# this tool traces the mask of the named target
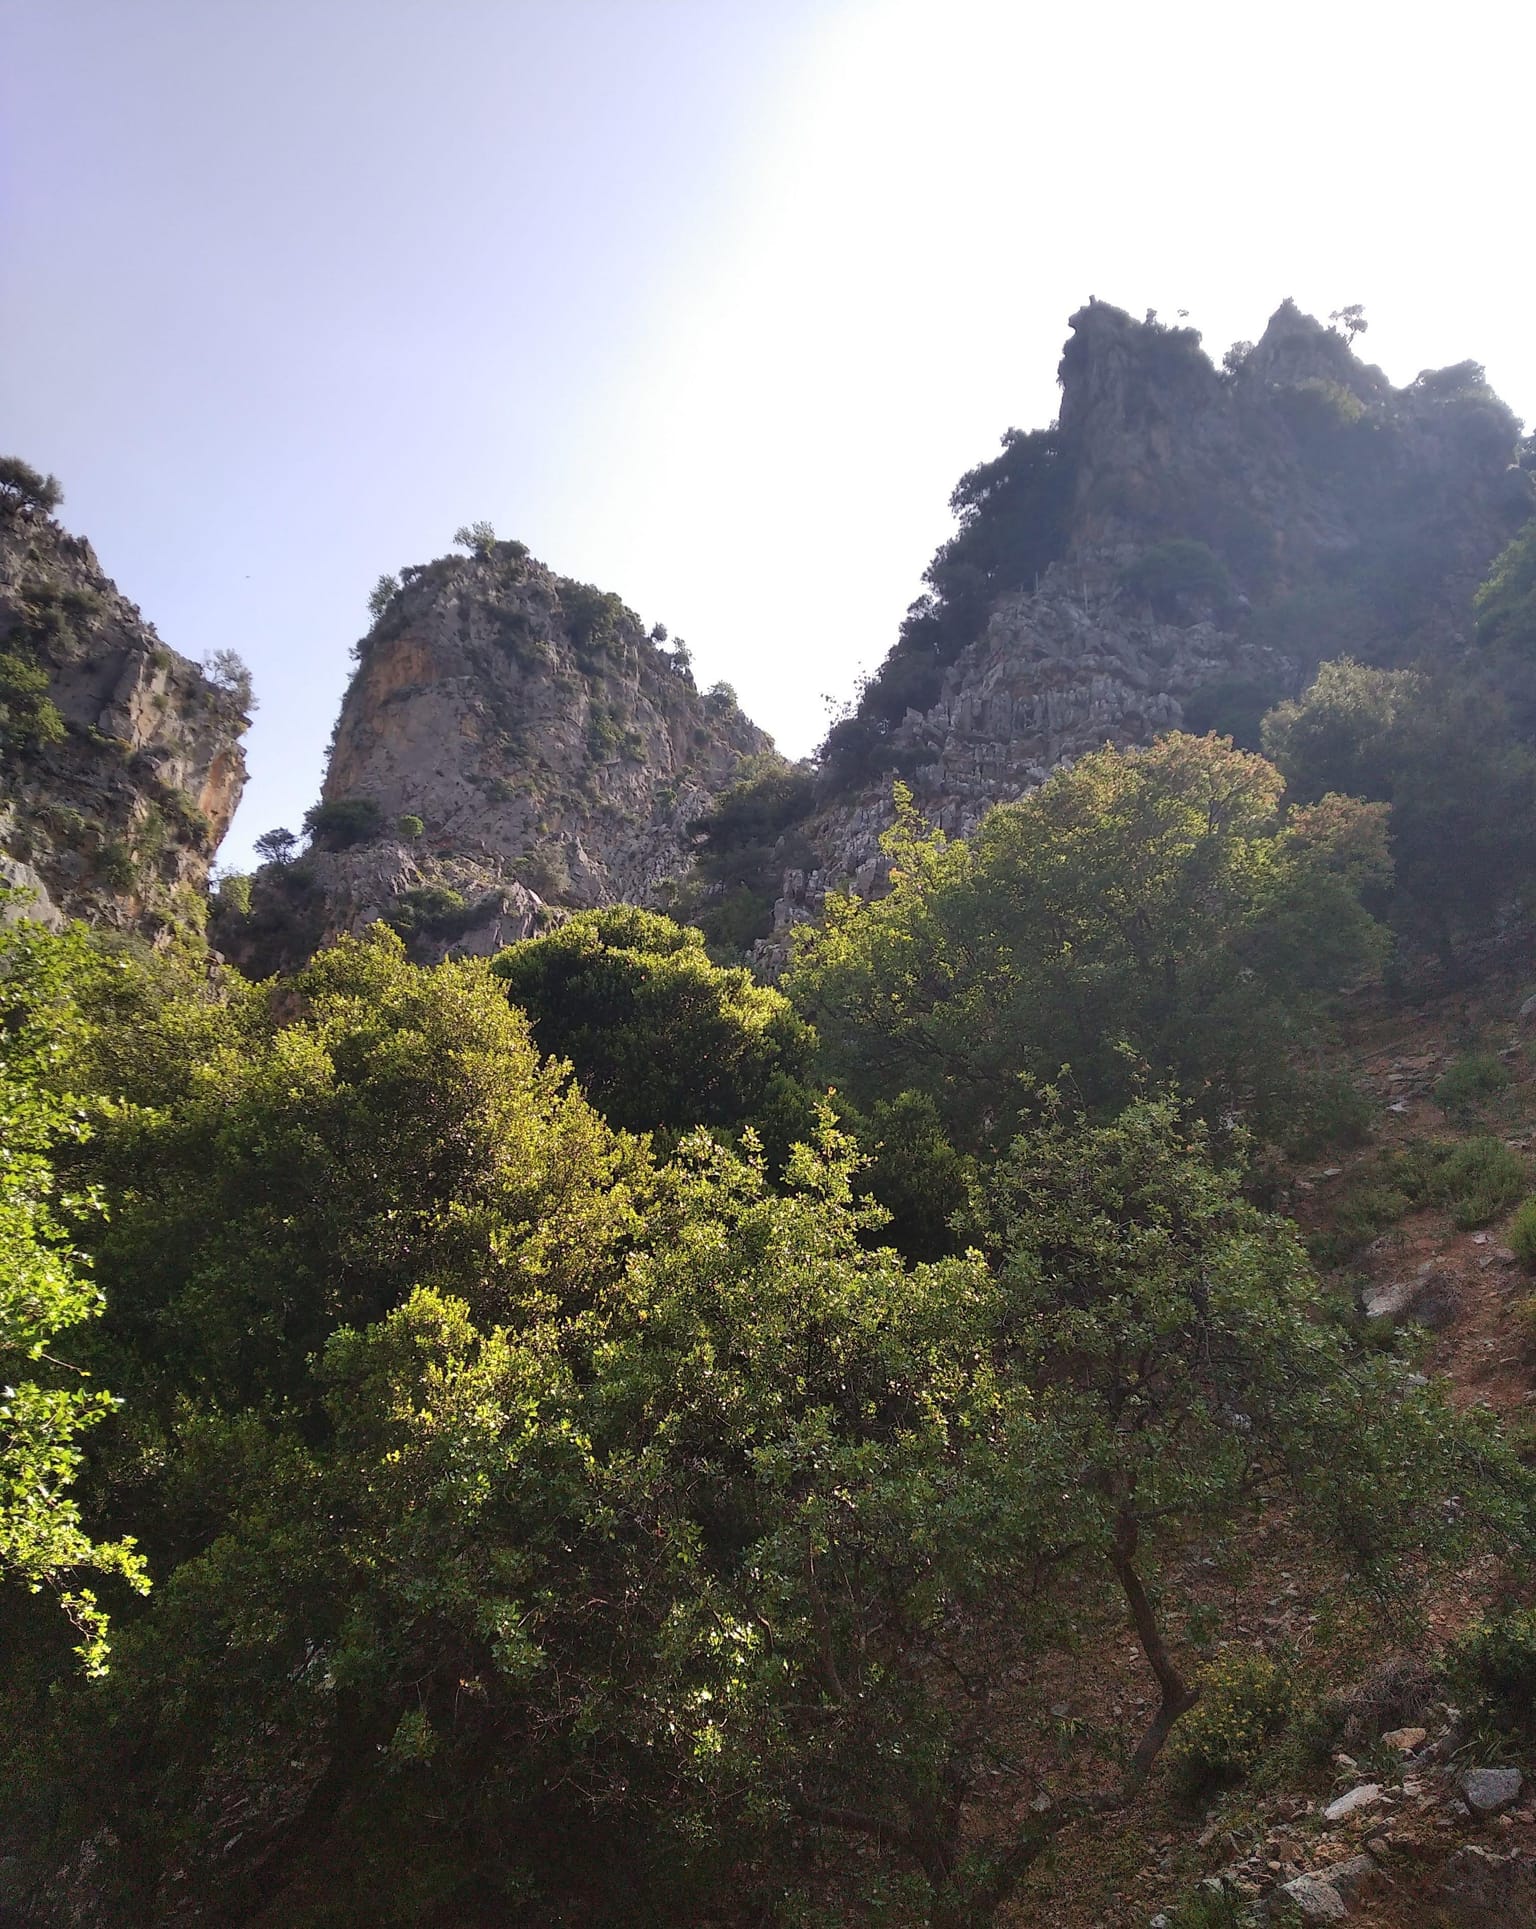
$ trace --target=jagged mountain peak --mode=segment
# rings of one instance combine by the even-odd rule
[[[254,970],[293,962],[328,937],[383,917],[407,934],[419,956],[490,951],[536,928],[546,908],[588,907],[623,900],[648,902],[691,861],[690,825],[769,739],[745,718],[727,686],[698,690],[686,652],[643,624],[617,595],[557,574],[514,542],[497,542],[487,534],[468,551],[403,571],[397,587],[384,586],[377,621],[357,647],[357,665],[337,722],[309,854],[261,873],[250,917],[220,930],[220,941]]]
[[[54,924],[71,915],[154,938],[176,923],[201,921],[208,872],[242,793],[246,771],[240,739],[248,723],[249,677],[237,663],[214,675],[167,646],[104,572],[88,541],[67,533],[51,513],[58,487],[50,480],[42,498],[0,491],[0,879],[23,892],[26,914]]]

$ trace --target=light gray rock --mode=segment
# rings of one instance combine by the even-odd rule
[[[239,740],[248,722],[238,677],[212,676],[168,646],[103,571],[89,544],[43,514],[0,503],[0,653],[20,656],[46,677],[46,696],[64,730],[52,740],[8,729],[0,788],[0,880],[33,894],[23,914],[53,926],[72,916],[155,939],[192,914],[245,783],[245,763]]]
[[[1305,1922],[1331,1922],[1344,1920],[1348,1912],[1346,1904],[1338,1889],[1329,1881],[1315,1875],[1301,1875],[1281,1885],[1278,1893],[1297,1909]]]
[[[1348,1902],[1379,1877],[1379,1869],[1370,1855],[1360,1854],[1330,1867],[1324,1872],[1326,1881]]]
[[[1519,1799],[1524,1779],[1519,1768],[1505,1768],[1481,1768],[1468,1771],[1461,1778],[1460,1787],[1467,1805],[1477,1816],[1492,1816],[1511,1806]]]
[[[1354,1815],[1370,1811],[1382,1805],[1383,1794],[1381,1785],[1373,1783],[1365,1783],[1357,1786],[1332,1802],[1322,1811],[1324,1822],[1331,1825],[1336,1824]]]
[[[1454,1275],[1433,1267],[1409,1279],[1367,1288],[1362,1297],[1362,1307],[1368,1317],[1410,1321],[1439,1331],[1453,1320],[1458,1304],[1458,1292]]]

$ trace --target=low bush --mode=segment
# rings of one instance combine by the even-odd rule
[[[1121,583],[1131,594],[1146,600],[1159,615],[1177,615],[1181,600],[1187,597],[1223,606],[1231,600],[1232,582],[1226,566],[1206,542],[1185,538],[1176,538],[1152,546],[1121,572]]]
[[[1463,1141],[1443,1154],[1429,1180],[1429,1200],[1446,1208],[1458,1230],[1471,1230],[1485,1225],[1513,1207],[1527,1190],[1528,1178],[1526,1163],[1515,1150],[1496,1137],[1480,1136]]]
[[[1369,1098],[1344,1073],[1319,1073],[1297,1080],[1290,1115],[1281,1134],[1284,1149],[1296,1157],[1308,1157],[1335,1146],[1361,1145],[1369,1136],[1374,1109]]]
[[[1536,1197],[1530,1197],[1518,1208],[1511,1222],[1506,1236],[1508,1244],[1521,1264],[1529,1271],[1536,1271]]]
[[[1168,1747],[1173,1774],[1189,1795],[1196,1795],[1213,1786],[1242,1779],[1251,1771],[1295,1707],[1295,1689],[1289,1670],[1262,1654],[1242,1653],[1222,1658],[1205,1671],[1200,1683],[1201,1699],[1175,1730]]]
[[[1452,1649],[1446,1668],[1452,1690],[1462,1702],[1472,1704],[1495,1729],[1536,1741],[1536,1610],[1528,1607],[1468,1628]]]
[[[1482,1102],[1505,1090],[1511,1082],[1509,1070],[1499,1059],[1489,1054],[1471,1054],[1456,1060],[1439,1079],[1434,1089],[1435,1101],[1450,1115],[1465,1115],[1476,1110]]]
[[[478,906],[472,905],[458,890],[442,885],[426,885],[403,892],[390,908],[387,922],[405,938],[418,933],[440,937],[458,936],[478,915]]]
[[[353,797],[324,801],[312,807],[304,817],[304,828],[318,849],[340,851],[378,837],[384,828],[384,814],[378,803],[368,798]]]

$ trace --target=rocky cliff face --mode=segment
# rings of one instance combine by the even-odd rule
[[[239,799],[246,773],[239,739],[247,723],[240,680],[216,680],[168,647],[102,571],[87,541],[68,535],[41,508],[0,496],[0,880],[31,893],[25,913],[53,924],[72,916],[154,937],[178,921],[201,922],[208,871]]]
[[[217,939],[251,970],[280,968],[337,933],[383,919],[402,931],[418,958],[495,950],[535,929],[545,909],[649,901],[691,861],[688,827],[769,739],[742,715],[728,689],[699,693],[684,658],[661,647],[617,597],[553,574],[514,543],[488,543],[476,552],[412,569],[358,650],[358,665],[338,720],[311,849],[295,864],[270,867],[258,876],[250,917],[237,927],[221,922]]]
[[[856,714],[860,751],[854,769],[826,760],[818,812],[796,831],[820,862],[788,870],[761,962],[783,959],[789,926],[816,914],[829,887],[878,891],[886,871],[878,840],[892,820],[892,780],[907,782],[923,812],[950,832],[967,833],[990,805],[1018,797],[1057,767],[1107,743],[1133,746],[1177,727],[1229,729],[1251,740],[1261,710],[1299,687],[1320,660],[1347,652],[1377,662],[1443,661],[1470,647],[1472,590],[1533,505],[1530,477],[1514,465],[1519,425],[1469,362],[1395,389],[1340,336],[1285,302],[1257,345],[1237,347],[1218,371],[1191,330],[1167,329],[1094,301],[1074,316],[1060,369],[1061,543],[1043,576],[995,598],[978,634],[943,670],[936,701],[892,718],[877,680]]]

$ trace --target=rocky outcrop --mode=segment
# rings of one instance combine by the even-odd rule
[[[879,839],[894,820],[893,779],[904,781],[923,815],[951,835],[968,835],[992,805],[1016,799],[1043,782],[1053,770],[1107,744],[1141,744],[1183,724],[1187,699],[1225,677],[1277,691],[1296,680],[1294,660],[1206,619],[1182,626],[1130,608],[1105,584],[1101,558],[1096,589],[1071,566],[1052,571],[1038,592],[1005,598],[995,609],[984,633],[949,670],[939,703],[925,713],[910,712],[891,737],[891,770],[854,798],[834,798],[803,830],[823,860],[818,869],[789,871],[774,918],[778,934],[817,913],[828,889],[849,884],[865,895],[878,890],[886,872]],[[770,961],[779,947],[771,940],[764,954]]]
[[[238,668],[214,677],[168,647],[103,572],[88,542],[67,533],[40,508],[0,497],[0,880],[28,893],[25,914],[55,924],[70,916],[156,938],[176,922],[201,922],[208,872],[241,795],[246,772],[241,743],[249,691]]]
[[[555,575],[515,543],[487,541],[474,552],[403,572],[404,580],[358,648],[358,664],[338,719],[311,848],[299,861],[259,873],[248,918],[220,920],[217,941],[251,971],[294,964],[317,944],[380,919],[395,924],[419,959],[494,949],[536,928],[546,911],[654,899],[691,861],[690,825],[769,739],[743,716],[727,687],[700,693],[683,654],[664,647],[615,596]]]
[[[891,706],[866,696],[861,754],[854,775],[827,760],[818,812],[795,832],[820,861],[788,869],[759,962],[771,970],[785,956],[789,927],[816,915],[829,887],[878,892],[886,875],[879,838],[893,820],[892,782],[902,779],[925,815],[951,833],[968,833],[991,805],[1019,797],[1059,767],[1102,745],[1135,746],[1177,727],[1248,730],[1267,704],[1295,691],[1321,660],[1347,652],[1376,662],[1444,661],[1469,648],[1472,590],[1533,505],[1531,478],[1514,464],[1519,425],[1471,364],[1425,373],[1402,390],[1357,357],[1344,337],[1284,302],[1255,346],[1233,351],[1218,371],[1191,330],[1169,329],[1093,300],[1074,316],[1060,368],[1062,396],[1057,438],[1067,494],[1060,557],[1034,582],[996,597],[978,635],[947,664],[937,702],[891,720]],[[987,563],[1005,557],[1011,535],[1001,519]],[[1180,588],[1176,568],[1203,560],[1205,576]]]

